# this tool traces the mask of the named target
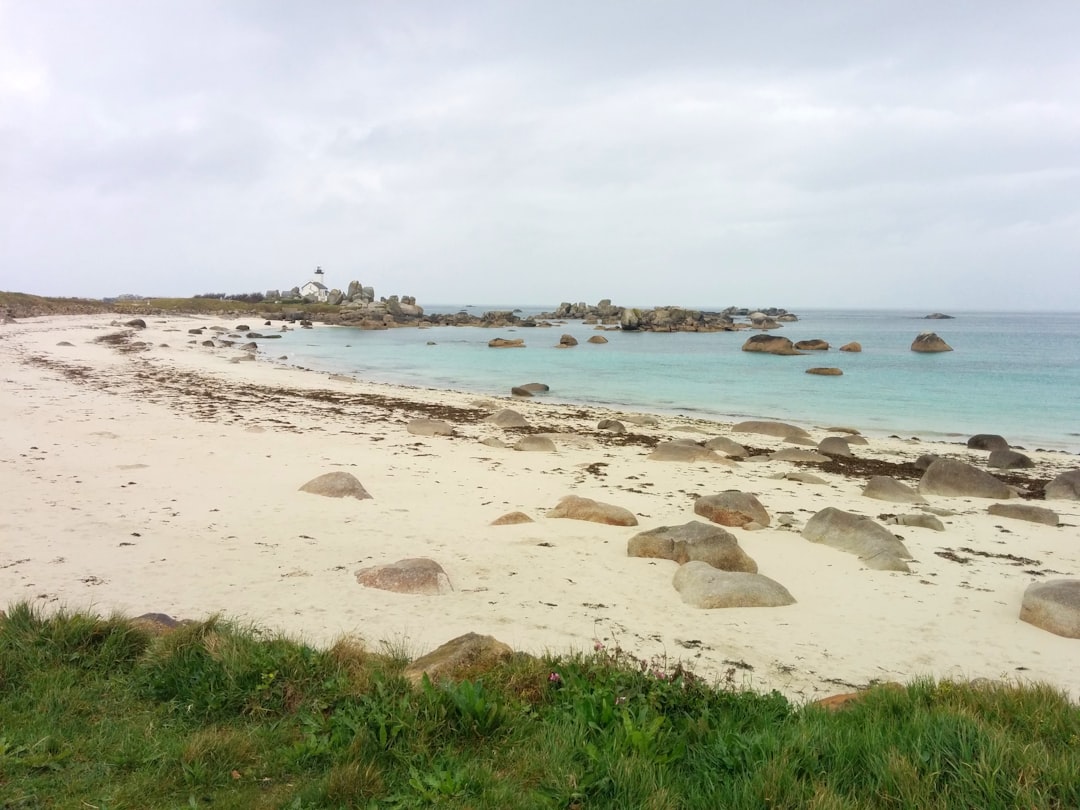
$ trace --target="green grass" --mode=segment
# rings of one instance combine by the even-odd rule
[[[216,618],[163,634],[120,618],[64,612],[47,616],[18,603],[0,621],[0,808],[414,808],[1080,808],[1080,709],[1049,686],[976,685],[922,680],[899,689],[877,688],[842,712],[795,706],[776,693],[762,695],[704,682],[682,669],[635,661],[619,651],[541,659],[522,655],[459,681],[413,686],[401,675],[407,660],[399,652],[367,649],[350,640],[322,650]]]
[[[106,303],[100,300],[88,299],[45,297],[21,293],[0,291],[0,310],[7,311],[14,317],[19,318],[55,314],[79,314],[112,312],[131,316],[144,315],[196,314],[245,315],[255,317],[262,315],[280,315],[284,312],[302,311],[309,315],[340,312],[340,307],[323,304],[292,302],[273,303],[267,302],[256,303],[212,298],[153,298]]]

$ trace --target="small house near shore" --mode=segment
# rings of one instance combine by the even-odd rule
[[[320,265],[314,272],[313,279],[307,282],[300,287],[301,296],[305,298],[310,298],[319,303],[323,303],[327,302],[329,295],[329,288],[323,283],[324,273]]]

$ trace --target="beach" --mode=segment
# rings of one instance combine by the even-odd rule
[[[808,541],[799,532],[816,512],[831,507],[872,517],[920,510],[863,496],[865,476],[790,461],[664,462],[647,459],[657,442],[728,436],[762,451],[794,447],[777,437],[731,433],[731,425],[666,414],[643,426],[619,410],[383,384],[294,368],[274,361],[274,341],[261,342],[257,359],[245,362],[240,347],[209,348],[189,329],[233,328],[237,321],[206,317],[146,318],[146,328],[126,329],[111,315],[39,317],[0,326],[0,401],[6,424],[0,442],[0,487],[7,503],[0,521],[0,602],[199,619],[218,614],[323,646],[346,634],[418,655],[467,632],[490,634],[517,650],[540,654],[617,647],[645,661],[685,662],[703,676],[808,701],[878,683],[926,676],[1015,682],[1044,681],[1080,698],[1080,643],[1019,621],[1023,592],[1034,581],[1076,576],[1080,568],[1080,501],[1046,501],[1061,517],[1057,527],[988,514],[988,498],[927,496],[945,530],[893,525],[911,554],[910,573],[870,569],[856,555]],[[796,603],[784,607],[701,609],[685,604],[672,584],[677,562],[627,556],[627,543],[637,532],[695,521],[694,499],[728,490],[754,493],[774,519],[766,529],[729,529],[763,574],[788,588]],[[356,570],[418,556],[433,559],[445,570],[453,591],[436,595],[398,593],[359,585]],[[956,443],[876,437],[851,449],[864,462],[907,463],[929,452],[985,466],[987,454]],[[614,526],[547,516],[567,494],[587,497],[630,510],[638,526]],[[555,444],[556,452],[522,452],[481,443],[484,438],[514,442],[521,436],[482,420],[502,407],[516,410]],[[300,491],[301,485],[328,472],[350,472],[372,498],[326,498]],[[1028,451],[1037,466],[1022,473],[1043,480],[1079,465],[1074,454]],[[420,436],[406,430],[416,418],[441,418],[454,425],[452,436]],[[802,424],[815,441],[838,434],[831,424]],[[597,430],[601,419],[626,420],[625,436]],[[497,518],[517,510],[534,522],[492,526]],[[810,471],[825,483],[801,483],[783,475]]]

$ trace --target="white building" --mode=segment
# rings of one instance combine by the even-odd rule
[[[317,302],[324,303],[328,300],[329,290],[323,282],[324,272],[320,265],[314,272],[312,280],[307,282],[300,287],[301,296],[305,298],[311,297]]]

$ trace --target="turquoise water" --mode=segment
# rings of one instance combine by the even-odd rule
[[[769,418],[819,425],[851,425],[869,433],[956,439],[978,432],[1001,433],[1015,444],[1080,452],[1080,313],[956,313],[953,320],[925,320],[920,313],[870,311],[799,311],[800,320],[775,331],[794,341],[819,337],[833,345],[831,350],[786,358],[741,352],[741,345],[752,332],[668,334],[601,332],[575,321],[549,328],[483,329],[472,327],[403,328],[376,332],[341,328],[287,332],[277,345],[296,365],[378,381],[491,394],[508,394],[511,386],[535,381],[550,384],[552,400],[722,419]],[[921,331],[934,330],[956,350],[950,353],[920,354],[909,351],[912,339]],[[524,337],[527,349],[489,350],[486,342],[496,336]],[[843,377],[822,377],[803,373],[812,366],[841,367]],[[562,333],[573,334],[581,344],[567,351],[553,348]],[[835,349],[851,340],[862,343],[862,354],[841,353]],[[584,343],[593,334],[603,334],[610,342],[604,346]],[[456,311],[462,307],[429,307],[428,311]],[[555,308],[520,307],[527,314]],[[470,307],[474,312],[511,307]]]

